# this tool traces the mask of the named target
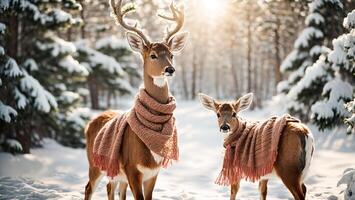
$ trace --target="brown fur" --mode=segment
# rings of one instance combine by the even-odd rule
[[[137,168],[137,164],[151,169],[159,167],[158,166],[149,150],[146,146],[132,130],[128,125],[123,135],[122,148],[122,157],[120,161],[120,166],[122,166],[122,171],[126,174],[129,184],[124,183],[120,183],[119,189],[120,195],[120,199],[126,199],[126,189],[128,185],[133,193],[135,199],[145,199],[147,200],[152,199],[152,194],[157,176],[149,180],[147,180],[145,184],[142,180],[142,175]],[[165,67],[172,66],[169,48],[164,44],[153,43],[149,49],[148,47],[144,53],[144,85],[148,93],[160,102],[167,102],[169,96],[168,87],[166,86],[160,88],[154,85],[151,76],[155,76],[163,74]],[[85,133],[86,133],[87,147],[86,146],[89,165],[89,181],[87,184],[85,191],[85,199],[90,199],[93,192],[94,187],[97,183],[101,173],[99,169],[93,166],[92,158],[93,156],[93,146],[95,138],[99,131],[108,121],[114,117],[116,113],[112,111],[106,111],[91,121],[87,126]],[[166,51],[168,51],[169,56],[158,59],[155,61],[149,60],[151,51],[154,51],[158,54],[167,54]],[[108,183],[107,188],[107,192],[109,199],[114,199],[114,192],[116,187],[111,186],[115,183]],[[142,185],[144,184],[144,191],[142,191]]]
[[[177,33],[182,27],[184,20],[184,13],[182,9],[178,10],[172,2],[170,9],[174,17],[173,21],[177,23],[175,29],[167,34],[167,38],[163,42],[155,43],[150,43],[142,32],[136,27],[131,26],[125,23],[124,18],[125,13],[122,13],[122,0],[118,0],[118,5],[116,5],[115,0],[111,0],[110,4],[116,16],[117,22],[124,28],[130,31],[127,35],[129,44],[132,48],[140,53],[143,59],[143,71],[144,87],[148,94],[157,101],[161,103],[167,103],[169,99],[169,89],[167,83],[164,87],[159,87],[154,84],[153,77],[160,76],[165,74],[166,69],[173,67],[172,61],[173,57],[173,52],[180,51],[183,47],[187,34],[177,37]],[[150,151],[132,130],[128,125],[124,133],[121,147],[122,155],[119,160],[122,171],[127,175],[128,183],[121,182],[119,185],[120,200],[126,200],[126,191],[128,184],[136,200],[151,200],[157,176],[151,178],[143,183],[142,179],[142,175],[137,168],[138,164],[144,167],[152,169],[159,167]],[[115,114],[111,111],[107,111],[94,119],[89,123],[86,130],[87,148],[87,154],[89,162],[89,181],[86,186],[85,193],[85,199],[91,199],[94,188],[97,183],[101,173],[99,169],[93,166],[92,158],[93,156],[93,143],[99,131]],[[114,192],[116,187],[116,183],[109,183],[107,186],[108,199],[114,199]],[[152,53],[156,55],[156,59],[151,58]],[[178,44],[180,45],[173,45],[173,43]],[[144,191],[141,190],[144,186]]]
[[[304,200],[306,195],[306,188],[305,184],[301,180],[302,173],[302,169],[299,163],[300,151],[301,150],[300,137],[305,137],[309,134],[308,130],[305,126],[298,123],[291,123],[293,122],[287,124],[287,125],[281,136],[279,144],[279,149],[277,158],[274,167],[276,173],[280,178],[292,194],[296,200]],[[259,189],[260,195],[262,200],[266,200],[267,190],[267,180],[259,180]],[[231,188],[231,195],[230,199],[235,200],[239,187],[240,186],[232,185]]]
[[[142,175],[137,168],[137,164],[149,168],[157,168],[158,166],[149,150],[146,146],[138,137],[132,130],[128,125],[123,136],[122,147],[122,156],[120,162],[124,172],[127,176],[130,187],[134,187],[130,185],[142,185]],[[116,113],[112,111],[106,111],[91,121],[88,125],[86,130],[87,148],[87,152],[88,160],[90,165],[89,174],[89,181],[87,185],[87,194],[84,199],[89,199],[96,183],[97,178],[101,175],[101,171],[97,168],[92,166],[93,145],[95,137],[99,131],[104,125],[106,123],[115,116]],[[114,199],[113,194],[116,187],[114,182],[107,184],[107,190],[109,199]],[[133,192],[136,199],[144,199],[142,190],[130,188]],[[155,184],[155,180],[154,183],[147,184],[148,190],[144,192],[147,196],[146,199],[150,199],[153,187],[150,186]],[[122,193],[125,193],[125,188],[119,191],[123,197]],[[122,182],[119,187],[122,188],[121,184],[125,185]],[[157,177],[153,177],[154,181]]]
[[[302,179],[302,173],[305,166],[300,161],[304,150],[301,141],[305,141],[306,137],[309,137],[310,132],[306,126],[302,123],[288,122],[282,133],[278,146],[278,154],[274,166],[275,171],[292,194],[296,200],[304,200],[305,198],[307,189]],[[212,110],[217,113],[219,126],[226,125],[230,126],[230,130],[235,130],[238,125],[237,113],[249,106],[244,106],[251,103],[250,95],[245,95],[235,102],[226,103],[219,102],[208,96],[200,93],[201,102],[207,109]],[[262,179],[259,183],[260,198],[265,200],[267,193],[267,180]],[[235,200],[239,187],[239,181],[238,183],[231,185],[231,194],[230,199]],[[241,109],[241,102],[244,104],[243,109]]]
[[[122,157],[120,161],[120,165],[123,171],[127,176],[130,188],[134,195],[135,199],[144,199],[148,200],[152,199],[152,194],[157,176],[146,181],[147,183],[143,183],[142,179],[142,175],[137,168],[137,164],[152,169],[159,167],[150,151],[132,130],[128,125],[123,135],[122,148]],[[171,53],[165,44],[160,44],[154,43],[152,48],[147,48],[143,55],[144,59],[144,86],[147,92],[160,103],[166,103],[169,98],[169,90],[167,85],[161,88],[154,85],[151,77],[161,75],[164,73],[166,67],[172,66],[172,62]],[[85,194],[85,199],[90,199],[93,192],[93,189],[101,172],[98,168],[92,167],[93,144],[96,136],[101,128],[111,119],[115,116],[115,112],[111,111],[106,111],[91,121],[88,125],[86,131],[87,149],[87,153],[90,166],[89,169],[89,181],[86,187]],[[127,184],[125,183],[120,183],[120,198],[125,199]],[[160,55],[166,55],[154,61],[150,59],[149,55],[153,50]],[[111,186],[109,182],[107,188],[109,199],[114,199],[113,194],[115,187]],[[144,191],[142,191],[142,185],[144,184]]]

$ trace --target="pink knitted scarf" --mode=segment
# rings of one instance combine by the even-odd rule
[[[250,181],[254,182],[260,179],[260,177],[272,172],[274,164],[276,160],[278,151],[278,145],[281,134],[286,126],[288,122],[300,122],[298,119],[294,118],[287,114],[281,117],[273,117],[263,122],[249,122],[239,118],[238,121],[239,124],[236,128],[224,141],[224,145],[226,149],[224,157],[223,166],[222,170],[217,178],[216,183],[220,185],[229,185],[237,183],[243,178]]]
[[[124,133],[127,126],[128,125],[150,150],[164,158],[161,164],[163,167],[167,167],[171,162],[173,160],[178,160],[179,154],[177,138],[177,133],[175,125],[175,119],[173,116],[173,112],[176,108],[175,99],[171,96],[167,104],[161,104],[154,99],[147,93],[145,89],[140,89],[139,94],[137,95],[134,107],[129,111],[123,114],[119,114],[105,124],[96,137],[94,142],[93,155],[93,159],[94,165],[102,170],[107,172],[107,176],[114,177],[119,174],[119,162],[122,139]]]

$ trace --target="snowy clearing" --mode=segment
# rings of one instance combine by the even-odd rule
[[[162,169],[155,188],[154,199],[196,200],[205,199],[227,199],[229,195],[229,188],[213,184],[222,166],[222,135],[218,131],[215,114],[206,110],[197,102],[179,102],[176,112],[181,157],[179,162],[167,169]],[[74,149],[61,146],[52,140],[45,139],[43,149],[33,149],[32,154],[17,156],[5,153],[0,153],[0,199],[82,199],[87,178],[87,166],[86,153],[84,149]],[[319,133],[314,126],[310,126],[316,139],[316,152],[307,181],[308,189],[307,199],[342,199],[343,194],[339,194],[345,186],[336,186],[343,172],[347,168],[355,166],[355,136],[347,136],[339,130],[334,130],[328,133]],[[291,195],[279,179],[269,181],[268,200],[292,199]],[[243,182],[236,198],[246,200],[253,200],[258,199],[257,183]],[[245,118],[256,120],[265,118],[277,112],[271,111],[272,107],[268,110],[249,111],[242,113]],[[94,194],[94,199],[106,199],[106,186],[107,181],[104,177]],[[128,199],[133,199],[130,193]]]

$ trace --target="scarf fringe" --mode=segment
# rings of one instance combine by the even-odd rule
[[[276,151],[272,152],[272,156],[267,165],[261,168],[255,169],[251,167],[246,166],[242,166],[239,159],[234,155],[232,153],[232,146],[228,145],[226,150],[223,164],[223,168],[216,180],[215,183],[216,184],[224,186],[227,186],[239,183],[240,180],[243,179],[248,180],[246,181],[254,182],[259,180],[261,176],[263,176],[272,172],[273,168],[275,162],[277,157],[277,153]],[[231,159],[232,156],[234,156],[234,159]]]
[[[147,147],[147,148],[156,153],[164,158],[160,165],[165,168],[166,168],[172,164],[172,160],[178,160],[179,154],[177,132],[175,124],[175,120],[173,113],[176,107],[175,99],[171,96],[168,103],[164,104],[159,103],[154,99],[142,88],[136,98],[134,107],[129,111],[123,114],[119,114],[106,123],[101,129],[95,139],[93,150],[93,164],[101,170],[106,172],[106,176],[113,178],[120,173],[119,163],[121,155],[120,154],[122,139],[126,126],[129,125],[132,130]]]
[[[106,171],[106,175],[111,178],[114,178],[119,172],[120,167],[119,166],[119,161],[116,159],[111,160],[107,159],[110,157],[101,155],[94,154],[93,156],[93,160],[94,166],[98,167],[100,170],[105,171]],[[112,164],[110,163],[114,163],[114,165]]]
[[[278,145],[281,134],[288,122],[301,122],[288,114],[286,114],[281,117],[273,117],[263,122],[249,122],[242,119],[238,121],[238,126],[229,137],[225,139],[224,146],[226,149],[223,162],[223,167],[215,182],[217,184],[226,186],[238,183],[241,179],[245,179],[248,181],[254,182],[260,179],[260,177],[272,172],[277,157]]]
[[[161,165],[160,163],[161,167],[165,168],[165,169],[171,166],[174,160],[175,161],[179,161],[179,151],[177,151],[176,157],[172,158],[169,158],[165,157],[161,163]]]

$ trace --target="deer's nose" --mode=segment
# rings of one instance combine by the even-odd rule
[[[230,126],[227,124],[223,124],[220,128],[221,131],[224,132],[229,132],[230,130]]]
[[[168,66],[170,67],[165,68],[165,73],[166,75],[171,76],[173,75],[175,71],[174,67]]]

